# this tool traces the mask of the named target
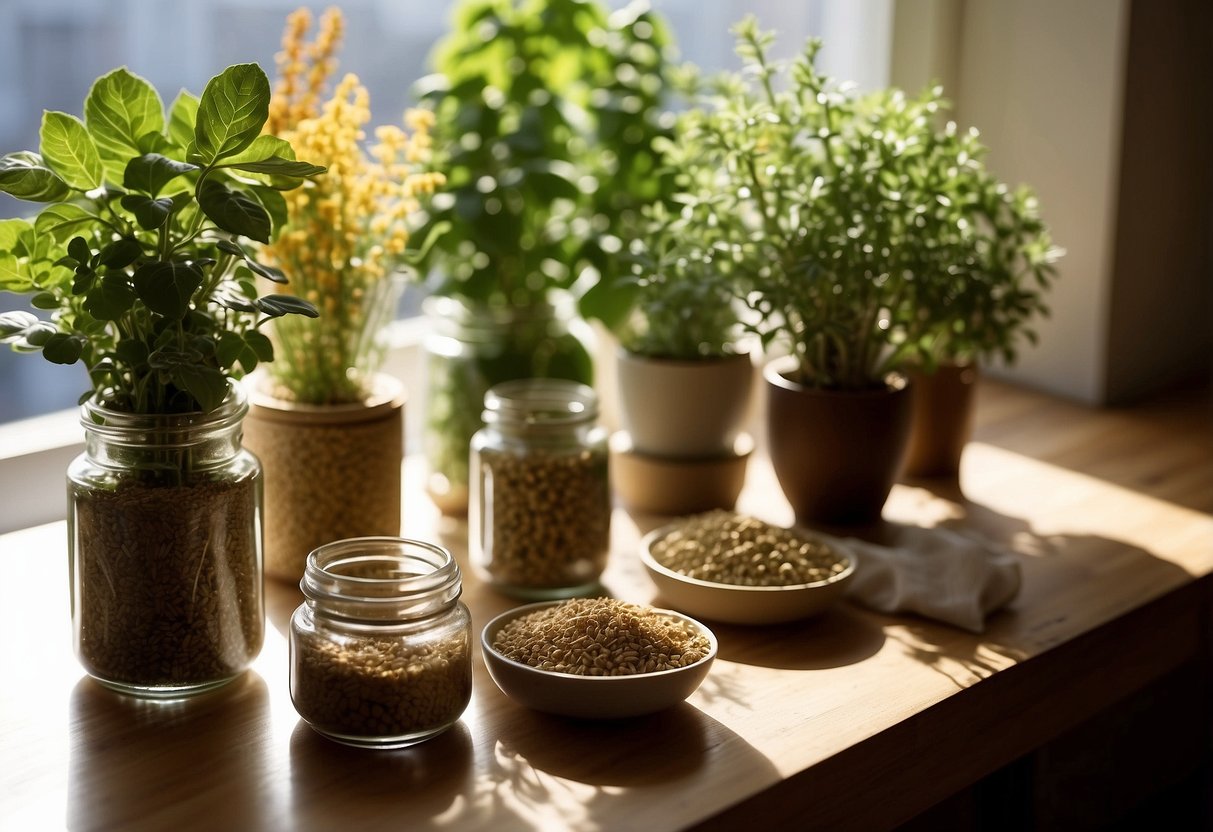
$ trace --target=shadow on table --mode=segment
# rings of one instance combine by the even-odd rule
[[[460,807],[473,791],[473,746],[470,730],[460,721],[440,735],[412,747],[394,750],[375,750],[352,748],[322,737],[300,720],[290,739],[290,807],[293,829],[351,829],[352,817],[381,817],[384,826],[404,826],[387,822],[407,809],[410,828],[416,818],[434,819]]]
[[[1160,594],[1192,579],[1184,569],[1133,544],[1097,535],[1068,533],[1040,534],[1025,519],[1008,515],[964,498],[956,478],[936,480],[922,479],[906,480],[908,485],[925,489],[938,498],[952,503],[950,516],[938,525],[978,534],[1019,554],[1023,581],[1019,598],[1030,597],[1041,581],[1062,579],[1071,584],[1094,588],[1114,566],[1117,574],[1132,574],[1136,587],[1157,587]],[[952,679],[961,688],[970,686],[976,678],[985,678],[1007,665],[1007,660],[1018,662],[1049,649],[1077,634],[1077,628],[1067,624],[1074,611],[1060,607],[1041,617],[1038,613],[1030,624],[1017,614],[1017,599],[987,619],[985,632],[976,636],[961,630],[936,624],[914,616],[882,616],[884,622],[905,624],[904,635],[888,635],[901,642],[916,658]]]
[[[567,828],[604,828],[594,816],[628,799],[628,790],[670,789],[671,800],[677,800],[679,783],[694,778],[695,782],[754,783],[756,787],[778,781],[779,775],[772,763],[735,733],[688,703],[658,713],[628,720],[596,721],[578,720],[519,709],[496,738],[489,767],[489,789],[482,789],[475,806],[477,814],[494,818],[510,814],[514,805],[521,808],[525,817],[550,816],[554,809]],[[687,807],[688,822],[698,809],[714,810],[712,795],[683,793],[685,798],[697,805]]]
[[[801,621],[774,625],[752,626],[707,622],[719,640],[719,658],[746,665],[793,670],[818,670],[856,664],[878,653],[886,640],[883,630],[845,605],[840,605],[818,616]]]
[[[182,700],[159,701],[120,696],[85,676],[74,688],[69,699],[69,719],[79,740],[71,749],[68,780],[67,828],[121,830],[192,828],[215,812],[220,802],[224,820],[241,829],[273,828],[274,822],[265,792],[269,766],[263,755],[259,733],[249,726],[268,717],[268,690],[263,679],[251,671],[217,691]]]

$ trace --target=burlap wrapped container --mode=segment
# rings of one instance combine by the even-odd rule
[[[308,553],[324,543],[355,537],[399,534],[401,529],[401,468],[403,457],[405,397],[403,387],[395,378],[381,374],[375,377],[374,391],[364,404],[318,406],[298,404],[273,397],[262,382],[251,385],[249,413],[245,421],[244,445],[260,458],[264,471],[265,573],[270,577],[295,583],[302,577]]]

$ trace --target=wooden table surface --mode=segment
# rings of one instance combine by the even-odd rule
[[[759,628],[718,625],[720,656],[702,687],[686,703],[660,714],[621,723],[579,722],[526,711],[499,693],[476,655],[473,700],[460,722],[440,737],[407,751],[377,752],[347,748],[320,738],[296,717],[287,688],[286,622],[301,598],[297,588],[268,585],[266,645],[250,673],[216,693],[172,705],[123,698],[89,681],[71,654],[65,527],[58,523],[0,536],[0,829],[488,829],[665,830],[691,827],[880,828],[898,824],[1038,746],[1201,651],[1208,628],[1205,600],[1213,558],[1213,436],[1206,402],[1189,398],[1126,411],[1093,411],[987,381],[980,391],[977,439],[966,451],[959,484],[899,483],[884,514],[892,522],[973,529],[1016,550],[1025,580],[1019,598],[978,637],[916,618],[877,615],[849,605],[804,624]],[[635,554],[638,536],[661,521],[616,510],[606,588],[628,601],[654,602],[654,591]],[[406,464],[406,536],[441,540],[465,563],[465,526],[440,517],[419,489],[419,466]],[[766,461],[756,460],[739,508],[773,522],[792,521]],[[465,575],[465,597],[477,629],[512,603]]]

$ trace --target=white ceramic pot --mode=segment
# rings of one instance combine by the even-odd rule
[[[617,365],[622,425],[631,438],[633,448],[640,453],[654,456],[686,458],[727,456],[732,454],[737,437],[742,432],[752,393],[754,371],[749,354],[694,361],[654,359],[620,350]]]

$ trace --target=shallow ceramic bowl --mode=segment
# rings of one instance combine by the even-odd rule
[[[669,610],[656,610],[663,614],[689,623],[708,637],[710,645],[708,655],[694,664],[672,670],[623,676],[580,676],[543,670],[506,658],[492,648],[492,642],[502,627],[519,616],[561,603],[556,601],[530,604],[513,609],[494,618],[482,629],[481,646],[486,666],[495,683],[508,697],[529,708],[549,713],[587,719],[612,719],[638,716],[663,710],[684,700],[700,686],[717,654],[718,645],[715,635],[707,627],[691,618]]]
[[[680,574],[659,563],[652,554],[652,545],[679,526],[675,523],[654,530],[644,537],[641,543],[641,559],[656,587],[662,600],[672,608],[709,620],[738,624],[757,625],[781,623],[803,619],[822,613],[840,601],[855,570],[855,556],[835,543],[829,545],[846,565],[843,571],[825,580],[812,583],[783,586],[742,586],[706,581]]]

